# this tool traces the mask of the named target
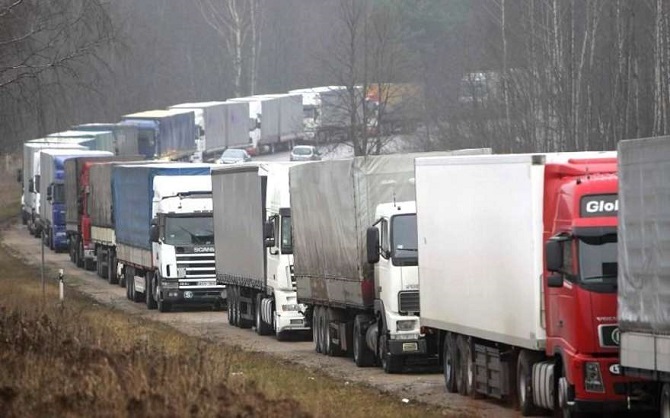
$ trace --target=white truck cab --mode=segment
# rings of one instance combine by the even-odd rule
[[[198,302],[215,304],[225,297],[225,286],[216,285],[214,258],[214,238],[212,212],[211,183],[209,176],[157,176],[154,180],[152,235],[152,251],[153,265],[157,270],[157,276],[149,295],[162,310],[168,310],[171,303]],[[135,276],[134,288],[137,292],[146,293],[146,276]]]
[[[293,250],[288,173],[288,165],[274,165],[267,176],[267,220],[266,224],[267,280],[268,293],[274,295],[274,309],[272,309],[272,298],[264,298],[261,303],[261,312],[263,316],[263,320],[270,324],[274,324],[274,330],[277,336],[282,336],[284,332],[289,331],[309,330],[310,326],[305,319],[306,305],[298,304],[295,278],[293,272]]]
[[[413,201],[380,204],[376,209],[376,227],[379,232],[380,257],[375,266],[376,297],[380,302],[385,318],[391,340],[418,340],[420,336],[419,314],[419,290],[416,218],[416,207]],[[410,348],[418,349],[418,346]]]

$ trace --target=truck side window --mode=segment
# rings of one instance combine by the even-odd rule
[[[379,223],[380,232],[380,236],[382,256],[387,259],[386,254],[390,254],[389,247],[388,221],[385,219]]]

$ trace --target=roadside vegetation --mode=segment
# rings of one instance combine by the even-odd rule
[[[404,403],[396,396],[386,395],[367,387],[322,376],[316,372],[263,354],[245,352],[223,344],[208,342],[184,335],[168,326],[137,317],[97,303],[86,296],[67,288],[67,301],[63,304],[58,303],[58,290],[54,272],[50,272],[44,298],[39,283],[39,271],[14,257],[6,247],[0,245],[0,417],[37,416],[118,416],[141,417],[150,416],[173,417],[197,416],[216,417],[305,417],[309,416],[388,417],[464,416],[460,412],[434,408],[414,403]],[[18,215],[19,188],[4,180],[0,184],[0,197],[3,201],[0,224]]]

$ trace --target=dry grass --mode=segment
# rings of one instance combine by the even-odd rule
[[[136,417],[229,416],[298,417],[305,416],[392,417],[463,416],[458,412],[438,409],[419,404],[402,404],[397,396],[384,395],[373,389],[328,378],[299,366],[283,363],[270,356],[246,352],[221,344],[210,343],[186,336],[165,325],[141,319],[96,303],[88,297],[69,291],[66,305],[59,305],[56,283],[49,281],[46,291],[47,303],[43,303],[38,271],[16,259],[0,245],[0,417],[31,416],[127,416]],[[4,201],[19,202],[15,195],[21,191],[8,182],[0,182],[0,195]],[[18,206],[8,209],[3,205],[0,222],[18,214]]]

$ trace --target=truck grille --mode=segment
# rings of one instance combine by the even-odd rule
[[[418,313],[420,309],[419,296],[419,291],[404,291],[398,293],[398,301],[399,311],[404,313],[408,313],[410,312],[414,313]]]
[[[215,271],[215,255],[212,253],[202,253],[200,254],[176,254],[176,263],[178,269],[185,269],[186,274],[185,279],[215,279],[216,272]]]

